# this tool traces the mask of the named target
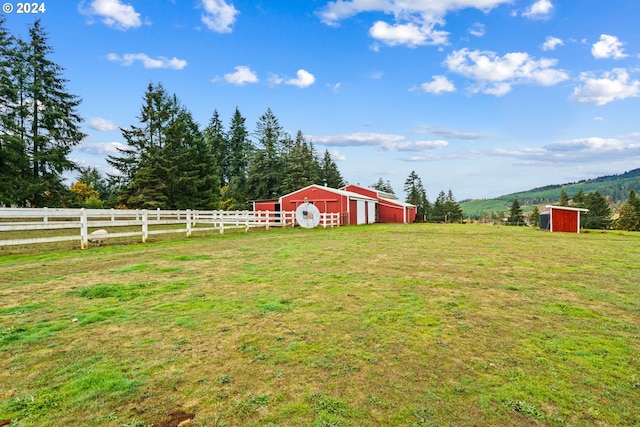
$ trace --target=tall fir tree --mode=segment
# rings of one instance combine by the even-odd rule
[[[320,162],[320,183],[327,186],[331,188],[340,188],[345,186],[345,182],[338,168],[329,151],[326,149]]]
[[[446,221],[452,223],[457,222],[461,222],[463,219],[463,211],[460,206],[457,202],[454,197],[451,189],[449,189],[447,195],[445,202],[445,207]]]
[[[108,164],[120,171],[120,175],[112,175],[111,180],[117,186],[118,196],[118,204],[131,208],[162,209],[209,209],[217,207],[219,195],[219,173],[209,147],[190,113],[179,102],[175,95],[169,95],[161,84],[149,84],[145,93],[139,118],[141,126],[134,126],[122,130],[123,136],[127,142],[127,147],[119,149],[120,155],[107,157]]]
[[[447,199],[446,195],[444,191],[440,191],[438,195],[433,204],[430,219],[440,222],[445,222],[447,218],[446,211],[446,203]]]
[[[384,181],[381,176],[375,183],[371,185],[371,188],[394,195],[395,195],[395,193],[391,184],[389,180],[385,181]]]
[[[295,141],[291,141],[285,140],[285,146],[290,146],[284,157],[284,173],[280,195],[289,193],[312,184],[317,183],[320,179],[320,168],[312,145],[307,142],[302,132],[298,131],[296,135]]]
[[[607,229],[611,224],[611,217],[612,213],[608,201],[598,191],[587,193],[585,200],[585,208],[590,210],[582,215],[581,216],[582,227],[590,229]]]
[[[227,168],[226,184],[222,189],[222,208],[229,210],[243,210],[247,209],[247,203],[249,199],[248,192],[248,173],[250,160],[253,155],[255,148],[249,139],[249,135],[246,126],[246,119],[244,118],[237,107],[231,120],[227,140],[229,145],[224,164]]]
[[[517,198],[514,198],[510,209],[510,213],[506,224],[519,226],[520,225],[524,225],[524,216],[521,207]]]
[[[26,42],[12,37],[5,28],[3,19],[0,25],[0,78],[3,84],[0,90],[2,123],[2,136],[0,140],[0,178],[3,182],[0,203],[34,207],[51,206],[61,206],[66,198],[67,189],[63,184],[63,172],[75,169],[76,165],[69,159],[72,148],[86,136],[80,129],[82,119],[77,112],[81,99],[68,93],[66,87],[67,80],[62,77],[63,68],[50,60],[54,49],[49,45],[47,36],[38,19],[29,29],[29,38]]]
[[[251,162],[248,179],[249,197],[254,200],[275,198],[281,193],[281,189],[283,178],[283,160],[282,155],[284,150],[283,139],[283,130],[277,118],[269,107],[266,112],[259,118],[254,135],[258,142],[258,147]]]
[[[208,126],[204,129],[203,133],[205,141],[210,151],[212,157],[219,170],[219,177],[220,185],[224,186],[228,185],[230,177],[228,161],[230,157],[230,146],[226,135],[224,131],[224,127],[217,110],[215,110],[209,122]]]
[[[405,182],[404,189],[406,196],[406,202],[415,205],[417,208],[417,215],[418,219],[423,220],[427,219],[430,213],[430,204],[427,198],[425,190],[421,179],[415,171],[411,171],[406,181]]]

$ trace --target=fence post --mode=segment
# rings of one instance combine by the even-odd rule
[[[44,223],[48,223],[48,208],[46,207],[44,207],[44,216],[43,221]]]
[[[160,208],[157,208],[157,212],[155,213],[157,213],[156,217],[158,221],[161,219],[161,215]]]
[[[186,227],[187,237],[189,237],[191,236],[192,228],[192,222],[191,224],[192,217],[191,219],[192,214],[190,209],[187,209],[186,214]]]
[[[142,243],[146,243],[148,239],[148,219],[147,210],[143,208],[142,215]],[[136,212],[137,214],[137,209]]]
[[[114,208],[111,208],[111,221],[112,223],[115,222],[115,216],[114,212],[115,212]]]
[[[269,230],[270,228],[270,212],[268,209],[266,212],[266,230]]]
[[[88,222],[86,212],[84,208],[81,208],[80,211],[81,215],[80,217],[80,221],[81,227],[80,225],[81,241],[81,249],[86,249],[88,246]]]

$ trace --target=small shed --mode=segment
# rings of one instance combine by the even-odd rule
[[[374,223],[376,220],[376,209],[377,199],[353,192],[344,190],[336,189],[324,186],[314,184],[283,196],[279,200],[281,209],[287,211],[296,210],[299,205],[305,202],[305,199],[316,206],[321,213],[340,213],[340,225],[357,225]]]
[[[547,205],[546,206],[550,212],[541,214],[541,229],[543,220],[545,214],[548,214],[548,225],[543,229],[548,229],[552,232],[569,232],[580,233],[580,216],[581,212],[588,212],[588,209],[561,206]]]

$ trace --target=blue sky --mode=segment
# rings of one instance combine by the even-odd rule
[[[80,164],[97,166],[104,172],[110,172],[103,158],[124,141],[117,127],[136,125],[146,85],[161,82],[169,92],[175,93],[204,128],[216,108],[227,128],[236,106],[246,119],[251,133],[259,117],[270,107],[284,128],[293,135],[300,129],[319,151],[331,150],[347,182],[369,186],[380,177],[390,181],[397,194],[412,169],[421,177],[432,202],[439,191],[451,189],[457,199],[492,197],[545,185],[562,183],[640,168],[640,34],[637,30],[640,2],[633,0],[212,0],[46,0],[44,14],[18,14],[16,1],[6,20],[12,33],[26,36],[28,26],[39,16],[55,51],[52,59],[64,68],[69,91],[83,99],[80,109],[87,137],[72,155]]]

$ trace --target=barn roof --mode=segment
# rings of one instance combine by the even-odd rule
[[[280,199],[287,197],[311,188],[316,188],[350,198],[351,199],[364,200],[373,202],[377,202],[378,200],[364,195],[349,191],[332,188],[315,184],[313,184],[282,196]]]
[[[379,200],[382,201],[392,204],[407,208],[408,207],[416,207],[416,205],[415,205],[395,199],[391,199],[380,197]]]
[[[588,212],[589,210],[590,209],[580,208],[570,207],[562,206],[550,205],[546,205],[546,208],[555,209],[572,211],[583,212]]]

